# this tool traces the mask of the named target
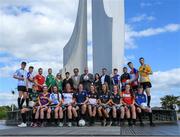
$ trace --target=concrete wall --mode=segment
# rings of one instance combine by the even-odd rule
[[[87,1],[85,0],[79,0],[79,3],[77,16],[76,21],[72,35],[70,39],[66,45],[63,50],[63,65],[64,67],[63,72],[69,71],[72,75],[73,73],[73,68],[78,67],[80,71],[80,73],[82,73],[85,66],[86,68],[87,64]]]
[[[93,70],[94,72],[98,72],[100,71],[102,67],[106,67],[109,71],[109,73],[111,73],[113,68],[118,68],[120,72],[122,71],[122,67],[124,63],[124,42],[125,38],[124,25],[124,0],[92,0],[92,25],[93,53]]]

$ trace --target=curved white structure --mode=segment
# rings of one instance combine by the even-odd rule
[[[122,71],[122,67],[124,63],[124,42],[125,38],[124,27],[124,0],[92,0],[92,30],[93,50],[93,69],[94,73],[99,72],[104,67],[108,69],[108,70],[110,74],[113,68],[118,68],[120,72]]]
[[[79,3],[77,16],[76,21],[72,35],[69,41],[66,45],[63,50],[63,63],[64,69],[63,71],[67,72],[67,71],[73,74],[73,69],[75,68],[79,68],[81,74],[83,71],[84,67],[88,66],[87,65],[87,0],[79,0]]]

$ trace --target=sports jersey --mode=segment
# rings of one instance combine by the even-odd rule
[[[88,103],[91,104],[97,104],[98,95],[95,91],[94,93],[90,92],[88,95],[89,100]]]
[[[62,99],[61,94],[57,93],[52,93],[51,92],[50,97],[51,104],[56,105],[60,103],[58,102]]]
[[[25,79],[23,80],[19,80],[18,78],[18,86],[26,86],[26,85],[27,71],[22,69],[21,67],[20,69],[16,70],[14,74],[15,75],[19,77],[23,77]]]
[[[63,104],[71,104],[73,101],[73,93],[68,93],[64,92],[63,94],[62,92]]]
[[[52,74],[48,74],[46,78],[46,82],[45,82],[48,88],[54,86],[56,83],[55,78]]]
[[[152,73],[151,67],[150,66],[145,64],[146,65],[140,66],[139,71],[140,76],[140,80],[141,84],[143,82],[150,82],[149,74],[146,73]]]
[[[33,91],[29,93],[29,97],[30,101],[37,102],[39,94],[40,93],[36,92]]]
[[[137,93],[135,98],[135,102],[139,105],[143,104],[141,103],[146,103],[146,95],[142,93],[143,94],[139,94]]]
[[[120,75],[117,74],[112,77],[113,85],[118,85],[120,80]]]
[[[133,82],[131,82],[131,86],[138,86],[138,70],[134,68],[130,71],[130,80],[132,80]],[[137,78],[137,79],[136,78]],[[136,79],[136,80],[135,79]]]
[[[112,93],[112,95],[110,97],[113,102],[113,103],[118,104],[120,103],[120,98],[121,98],[119,93],[116,94]]]
[[[44,105],[48,103],[49,101],[50,94],[49,93],[43,94],[45,93],[41,93],[39,96],[39,98],[41,105]]]
[[[32,89],[32,85],[35,83],[29,79],[33,79],[34,76],[33,75],[31,72],[28,72],[27,75],[27,84],[29,89]]]
[[[34,78],[35,80],[35,82],[36,80],[38,84],[43,85],[45,82],[45,77],[42,75],[37,74]],[[42,87],[40,86],[38,86],[38,91],[41,91],[42,89]]]
[[[125,90],[126,81],[130,79],[130,74],[128,73],[123,73],[120,78],[122,86],[121,88],[123,92],[124,89]]]
[[[99,100],[100,99],[102,103],[107,103],[108,102],[110,98],[110,94],[108,93],[101,92],[99,96]]]
[[[62,93],[62,82],[64,81],[56,79],[56,85],[58,88],[59,93]]]
[[[122,98],[123,102],[129,105],[133,104],[134,99],[131,94],[132,93],[128,93],[125,91],[121,93]]]
[[[82,103],[87,99],[85,98],[89,95],[87,95],[87,91],[83,90],[84,91],[74,93],[73,96],[73,98],[75,98],[77,103]]]

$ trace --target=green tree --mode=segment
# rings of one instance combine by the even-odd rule
[[[168,95],[165,96],[161,98],[160,97],[162,107],[166,108],[167,109],[173,109],[173,106],[176,105],[179,107],[180,105],[180,96]]]

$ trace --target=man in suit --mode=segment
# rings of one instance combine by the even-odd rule
[[[80,79],[80,83],[82,83],[84,88],[84,90],[89,91],[90,90],[90,86],[93,82],[94,81],[93,74],[89,73],[88,67],[85,67],[84,72],[85,73],[81,75]]]
[[[74,68],[73,72],[74,70],[74,75],[71,77],[73,81],[73,90],[77,91],[79,83],[80,83],[80,79],[79,70],[78,68]]]
[[[107,69],[106,68],[102,68],[102,74],[100,78],[101,80],[101,84],[107,83],[110,90],[111,83],[111,80],[109,75],[105,74],[107,73]]]

